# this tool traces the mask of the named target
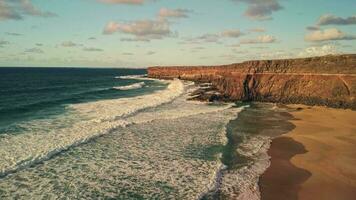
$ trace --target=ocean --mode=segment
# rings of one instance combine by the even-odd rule
[[[249,190],[257,187],[258,177],[268,165],[267,151],[270,141],[269,137],[261,135],[254,136],[248,132],[246,128],[236,131],[236,124],[240,114],[249,115],[248,109],[254,109],[254,105],[227,103],[208,103],[189,101],[190,93],[199,87],[193,83],[176,80],[156,80],[145,77],[146,71],[141,69],[80,69],[58,68],[0,68],[0,199],[208,199],[215,195],[218,190],[223,191],[227,194],[244,193],[258,196],[258,192]],[[230,138],[232,133],[240,140],[235,141]],[[236,189],[234,180],[239,182]]]

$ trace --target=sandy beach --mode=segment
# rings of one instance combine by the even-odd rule
[[[292,105],[291,108],[302,107],[302,110],[290,112],[295,117],[290,121],[297,127],[285,135],[275,138],[268,153],[271,157],[271,165],[260,179],[260,186],[262,199],[271,199],[276,200],[280,199],[325,200],[354,200],[356,196],[356,117],[356,111],[332,109],[321,107],[309,107],[297,105]]]

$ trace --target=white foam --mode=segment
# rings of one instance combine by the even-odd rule
[[[145,75],[132,75],[118,76],[114,77],[117,79],[134,79],[147,77],[147,74],[143,74]]]
[[[71,112],[68,116],[63,117],[63,121],[77,118],[85,120],[61,131],[54,127],[45,133],[37,133],[31,123],[32,133],[25,135],[8,138],[7,143],[0,139],[0,155],[4,155],[13,160],[15,167],[24,166],[46,158],[62,150],[110,132],[111,133],[87,145],[82,145],[49,160],[43,165],[36,165],[32,170],[22,170],[0,182],[0,188],[6,188],[4,195],[10,197],[17,195],[29,199],[34,198],[41,199],[36,194],[52,194],[54,198],[93,198],[102,197],[113,198],[117,195],[123,199],[130,199],[124,191],[136,193],[147,199],[199,199],[206,193],[216,186],[216,178],[223,167],[218,155],[210,153],[209,149],[219,148],[227,143],[226,132],[226,124],[235,117],[243,108],[232,107],[235,104],[209,105],[205,103],[185,100],[190,96],[185,91],[193,91],[192,83],[183,83],[177,79],[170,82],[167,89],[147,95],[131,98],[101,101],[70,106]],[[20,183],[25,186],[27,190],[9,189],[17,187],[17,177],[27,177]],[[58,185],[72,185],[63,191]],[[37,124],[40,131],[43,122]],[[31,158],[22,163],[16,161]],[[165,189],[161,189],[157,183],[162,184]],[[10,149],[4,153],[1,149]],[[0,166],[3,161],[0,156]],[[58,125],[63,122],[57,121]],[[41,176],[45,173],[46,177]]]
[[[139,96],[131,98],[124,98],[112,100],[105,100],[94,102],[73,105],[69,106],[74,109],[78,112],[86,116],[92,117],[98,120],[106,121],[107,120],[114,120],[119,118],[136,112],[142,109],[153,107],[169,102],[181,95],[184,91],[184,85],[182,81],[177,79],[169,82],[167,89],[155,92],[151,94]]]
[[[270,163],[270,158],[267,153],[271,142],[271,138],[266,136],[255,136],[242,143],[240,147],[237,150],[238,153],[252,159],[251,163],[246,166],[236,170],[225,170],[222,172],[222,176],[220,185],[219,189],[228,199],[247,200],[260,200],[260,192],[258,184],[259,178],[265,171],[269,167]]]
[[[139,89],[145,86],[145,83],[143,82],[138,82],[140,83],[135,83],[130,85],[124,86],[113,87],[113,89],[122,90],[122,91],[129,90]]]
[[[128,121],[123,120],[123,117],[141,110],[167,103],[171,101],[183,93],[184,89],[183,83],[178,80],[172,80],[166,90],[157,91],[151,94],[130,98],[125,98],[113,100],[106,100],[69,106],[70,114],[62,116],[63,117],[54,121],[39,120],[28,125],[28,132],[26,133],[9,137],[1,138],[0,143],[0,176],[29,165],[47,159],[57,153],[87,141],[92,138],[108,133],[116,128],[128,125]],[[62,123],[69,121],[73,125],[64,128]],[[47,130],[43,130],[43,127],[49,127]]]
[[[144,199],[197,199],[214,187],[217,173],[222,167],[221,161],[218,159],[219,155],[209,151],[210,148],[222,147],[227,141],[226,134],[226,124],[235,117],[240,108],[231,108],[231,104],[209,106],[205,103],[186,101],[187,96],[185,93],[169,103],[143,110],[127,117],[119,118],[132,124],[124,128],[120,127],[105,136],[87,145],[82,145],[76,148],[71,148],[69,152],[48,161],[43,165],[39,165],[30,170],[23,170],[8,178],[0,183],[0,188],[10,188],[16,186],[17,177],[27,177],[21,184],[26,186],[26,191],[22,190],[7,190],[4,195],[12,196],[17,195],[30,200],[33,194],[53,194],[53,198],[113,198],[130,199],[129,193],[139,194]],[[57,187],[56,185],[70,185],[74,187]],[[47,171],[49,175],[45,177],[40,176]]]

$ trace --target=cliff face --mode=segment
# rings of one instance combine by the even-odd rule
[[[249,61],[243,63],[219,66],[177,67],[154,67],[148,68],[148,75],[153,78],[168,79],[177,78],[199,82],[210,82],[225,96],[232,100],[245,100],[271,102],[290,103],[297,103],[311,105],[321,105],[340,108],[349,108],[356,109],[356,54],[351,55],[329,56],[301,59],[272,60],[258,61]]]

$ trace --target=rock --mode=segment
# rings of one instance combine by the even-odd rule
[[[338,108],[347,108],[356,109],[356,54],[340,55],[298,59],[273,60],[251,61],[235,64],[219,66],[174,67],[152,67],[148,68],[148,76],[152,78],[169,79],[179,78],[183,80],[188,80],[203,84],[210,83],[220,92],[220,95],[208,97],[208,101],[220,99],[235,101],[239,100],[248,101],[254,101],[316,105],[326,106]]]

